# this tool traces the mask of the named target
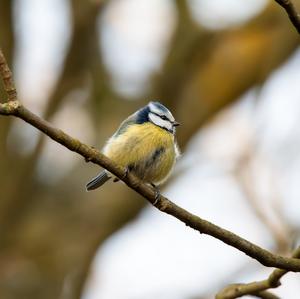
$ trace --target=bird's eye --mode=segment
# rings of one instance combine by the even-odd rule
[[[168,120],[169,119],[165,116],[163,115],[160,117],[164,120]]]

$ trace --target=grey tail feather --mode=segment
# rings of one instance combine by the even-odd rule
[[[89,182],[86,185],[86,190],[89,191],[94,190],[101,186],[107,181],[111,178],[111,177],[107,171],[105,170],[104,170]]]

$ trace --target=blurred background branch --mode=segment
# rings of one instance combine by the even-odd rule
[[[257,217],[259,218],[269,230],[272,235],[276,245],[276,251],[285,254],[289,252],[293,241],[291,238],[293,229],[289,228],[285,220],[277,214],[276,221],[270,214],[270,212],[274,214],[276,205],[273,201],[282,202],[278,199],[279,195],[279,191],[274,187],[279,184],[273,181],[272,188],[273,192],[272,197],[271,211],[268,211],[267,207],[262,208],[261,197],[257,193],[257,188],[253,188],[254,177],[258,170],[255,164],[261,164],[265,163],[267,159],[264,157],[260,157],[254,144],[253,144],[246,148],[244,153],[242,153],[234,171],[234,175],[240,186],[244,194],[247,201]],[[280,209],[276,209],[276,211],[280,211]]]

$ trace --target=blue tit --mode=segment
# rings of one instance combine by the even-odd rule
[[[151,102],[133,114],[123,121],[119,128],[107,142],[103,149],[103,153],[117,164],[132,173],[145,183],[150,184],[155,187],[165,181],[170,174],[180,153],[175,138],[176,127],[180,124],[174,118],[170,111],[163,105],[158,102]],[[106,170],[104,170],[90,181],[86,186],[87,191],[93,190],[101,186],[113,176]]]

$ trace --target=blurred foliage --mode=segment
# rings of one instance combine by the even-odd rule
[[[40,135],[37,145],[31,154],[27,156],[17,155],[8,149],[7,140],[12,124],[12,119],[0,118],[0,153],[1,157],[0,180],[1,195],[0,208],[0,297],[8,299],[21,298],[79,298],[94,255],[98,247],[111,235],[135,217],[144,206],[144,201],[122,184],[111,185],[87,197],[84,190],[85,179],[95,172],[95,167],[86,166],[82,160],[78,161],[64,178],[54,185],[45,184],[36,177],[36,169],[45,144],[45,138]],[[209,31],[194,22],[185,1],[177,0],[176,5],[178,12],[178,18],[175,31],[168,47],[169,51],[163,64],[162,71],[152,77],[152,89],[145,91],[143,98],[158,98],[169,107],[184,126],[178,132],[179,143],[183,148],[194,134],[221,109],[236,100],[251,87],[262,84],[272,71],[288,58],[298,46],[298,38],[280,8],[270,5],[259,15],[246,24],[236,28],[217,31]],[[62,71],[52,92],[49,97],[43,117],[51,121],[71,92],[80,88],[89,89],[89,99],[86,109],[97,133],[94,145],[101,145],[125,117],[144,104],[146,100],[126,101],[112,88],[111,79],[103,64],[97,32],[98,18],[103,12],[110,1],[85,1],[71,0],[72,36]],[[13,12],[14,1],[3,0],[0,4],[0,43],[10,64],[12,64],[15,43]],[[4,94],[1,88],[0,96],[3,102]]]

